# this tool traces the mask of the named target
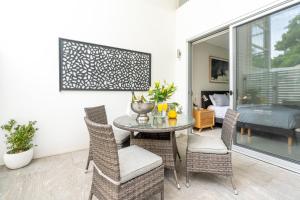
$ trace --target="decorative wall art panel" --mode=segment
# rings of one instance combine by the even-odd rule
[[[60,90],[102,90],[125,91],[145,91],[149,89],[151,84],[151,54],[147,53],[129,50],[94,44],[59,38],[59,45],[60,67]]]

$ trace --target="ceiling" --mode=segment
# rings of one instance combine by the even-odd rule
[[[228,32],[224,34],[223,34],[207,40],[205,42],[216,46],[224,48],[229,50],[229,34]]]

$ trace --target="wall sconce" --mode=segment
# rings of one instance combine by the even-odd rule
[[[180,50],[181,49],[177,49],[177,58],[180,59],[182,54]]]

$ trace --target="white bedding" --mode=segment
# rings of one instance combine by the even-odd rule
[[[213,110],[215,112],[215,116],[216,118],[220,118],[224,119],[226,112],[229,107],[230,106],[215,106],[211,105],[206,109],[211,110]]]

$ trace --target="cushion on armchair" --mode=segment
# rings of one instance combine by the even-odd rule
[[[193,152],[207,153],[218,154],[225,154],[229,151],[228,150],[226,146],[220,137],[208,136],[203,136],[192,134],[190,134],[188,140],[188,151]]]
[[[134,145],[119,150],[118,152],[120,168],[121,183],[124,183],[130,180],[148,172],[162,165],[162,158],[159,156],[138,146]]]

